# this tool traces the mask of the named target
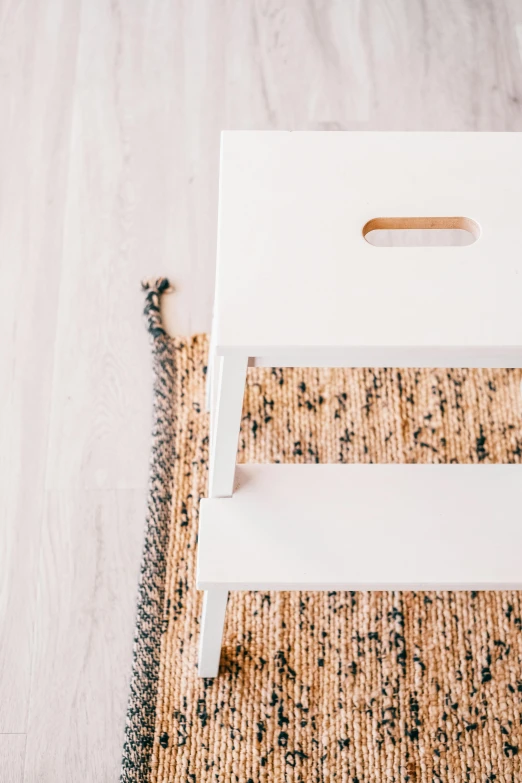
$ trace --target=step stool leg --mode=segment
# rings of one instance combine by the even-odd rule
[[[232,496],[244,391],[248,362],[248,357],[212,357],[210,385],[211,414],[210,431],[210,458],[209,497],[228,497]],[[201,677],[216,677],[218,673],[228,591],[221,589],[212,589],[204,592],[201,622],[198,672]]]
[[[209,497],[228,497],[232,495],[244,392],[248,363],[248,357],[220,357],[214,356],[212,366],[212,399],[210,444]]]
[[[200,639],[198,669],[198,673],[200,677],[214,678],[218,675],[223,632],[228,594],[228,590],[213,589],[204,591],[202,616],[201,616]]]

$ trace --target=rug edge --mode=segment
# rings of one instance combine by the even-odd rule
[[[171,288],[166,277],[141,282],[145,297],[144,315],[151,342],[153,386],[152,437],[147,498],[147,507],[138,591],[132,665],[120,775],[120,783],[146,783],[149,779],[156,715],[156,707],[165,589],[166,565],[165,553],[169,534],[171,508],[173,468],[172,457],[175,429],[169,406],[175,387],[175,366],[173,344],[163,325],[160,310],[161,296]]]

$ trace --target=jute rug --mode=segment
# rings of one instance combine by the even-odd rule
[[[121,781],[161,783],[259,783],[280,781],[370,783],[383,781],[509,783],[522,780],[522,604],[519,592],[233,593],[228,607],[220,676],[215,681],[198,679],[196,668],[201,595],[194,589],[199,501],[207,489],[208,417],[204,410],[207,336],[170,339],[162,329],[158,299],[168,283],[162,280],[146,285],[146,311],[153,350],[155,403],[148,519],[139,598],[133,672]],[[521,462],[522,448],[520,372],[514,370],[256,369],[249,371],[239,448],[239,461],[332,462]]]

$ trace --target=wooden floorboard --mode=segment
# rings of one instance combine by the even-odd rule
[[[26,747],[26,734],[0,734],[0,767],[2,783],[23,783],[25,751]]]
[[[136,3],[102,0],[27,1],[0,5],[0,89],[3,111],[0,126],[0,328],[0,514],[0,732],[28,732],[25,782],[115,781],[122,741],[150,440],[151,410],[150,356],[141,316],[140,277],[168,274],[177,288],[164,307],[170,330],[180,333],[209,330],[216,235],[219,135],[221,128],[522,130],[522,8],[517,0],[447,0],[431,4],[378,0],[360,4],[306,0],[217,3],[200,0]],[[46,506],[38,580],[36,574],[44,502]],[[33,646],[34,603],[38,582],[38,613]]]
[[[0,15],[0,101],[3,109],[0,124],[0,553],[0,733],[25,732],[28,706],[38,554],[43,508],[57,306],[62,265],[62,240],[66,174],[68,169],[72,97],[78,38],[78,3],[74,0],[54,0],[51,4],[26,2],[2,4]]]
[[[70,164],[65,207],[62,268],[52,398],[52,408],[46,484],[49,490],[77,488],[130,488],[147,486],[146,458],[150,435],[151,385],[148,339],[140,313],[143,308],[140,279],[161,269],[162,255],[154,252],[154,238],[161,236],[171,201],[166,192],[168,177],[154,161],[154,150],[165,150],[169,159],[166,131],[173,125],[172,113],[158,93],[148,94],[141,69],[148,71],[151,54],[157,47],[169,51],[158,39],[160,26],[170,27],[168,18],[161,25],[157,6],[153,30],[149,30],[150,13],[144,13],[141,4],[110,5],[103,0],[90,0],[83,4],[73,112]],[[156,65],[159,73],[165,65],[161,59]]]
[[[73,490],[49,493],[42,534],[34,657],[24,781],[91,781],[101,783],[118,780],[127,695],[130,678],[138,570],[145,513],[145,494],[140,490]]]

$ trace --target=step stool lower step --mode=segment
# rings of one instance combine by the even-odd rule
[[[198,552],[197,588],[201,589],[256,590],[340,589],[361,590],[400,589],[522,589],[522,467],[515,465],[246,465],[236,467],[236,493],[230,498],[204,499],[201,504]]]

